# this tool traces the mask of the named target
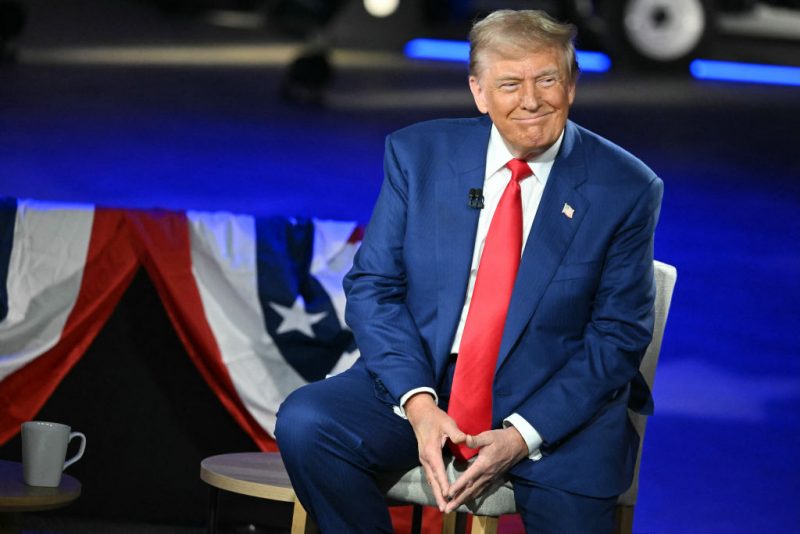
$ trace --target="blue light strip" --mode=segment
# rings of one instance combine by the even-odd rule
[[[462,41],[442,40],[418,38],[410,41],[405,45],[404,52],[407,57],[414,59],[422,59],[463,62],[469,62],[469,43]],[[611,66],[611,59],[605,54],[598,52],[577,51],[577,57],[581,70],[585,72],[607,72]]]
[[[404,46],[404,52],[407,57],[413,59],[426,59],[446,61],[468,62],[469,54],[469,43],[464,41],[440,40],[433,39],[417,38],[410,41]]]
[[[577,59],[581,72],[593,72],[600,73],[609,71],[612,65],[611,60],[606,54],[600,52],[576,50]]]
[[[690,64],[690,71],[693,76],[698,79],[770,84],[800,86],[800,67],[755,64],[705,60],[697,59]]]

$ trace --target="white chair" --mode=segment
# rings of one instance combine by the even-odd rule
[[[443,534],[450,534],[463,527],[466,512],[473,515],[472,534],[493,534],[497,533],[498,517],[516,512],[512,485],[508,481],[491,489],[472,502],[465,503],[455,512],[444,518]],[[673,291],[677,276],[677,271],[672,265],[654,261],[656,287],[655,310],[655,321],[653,338],[643,358],[640,368],[641,372],[652,391],[654,377]],[[389,500],[417,505],[435,506],[436,502],[425,479],[424,472],[420,466],[404,473],[387,474],[381,477],[381,482]],[[617,503],[615,523],[615,534],[631,534],[633,525],[633,515],[638,493],[638,478],[647,417],[629,410],[629,415],[640,437],[640,443],[632,486],[620,496]],[[452,482],[459,474],[452,461],[447,465],[448,475]],[[419,517],[420,513],[416,511],[415,516]]]

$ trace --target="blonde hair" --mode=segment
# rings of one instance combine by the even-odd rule
[[[497,10],[473,25],[469,35],[470,45],[470,56],[469,71],[472,76],[478,76],[480,57],[486,52],[493,52],[505,57],[515,57],[547,48],[555,48],[561,52],[565,69],[569,76],[569,82],[574,83],[577,79],[579,68],[576,57],[574,43],[577,31],[573,24],[560,23],[541,10]]]

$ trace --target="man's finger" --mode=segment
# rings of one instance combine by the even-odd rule
[[[463,491],[457,493],[450,500],[445,508],[444,512],[449,513],[453,511],[462,504],[480,495],[484,491],[491,479],[482,476],[481,478],[467,482],[464,486]]]
[[[457,497],[461,494],[469,489],[474,485],[475,481],[480,480],[484,473],[484,469],[480,462],[476,460],[464,472],[449,488],[449,492],[446,496],[451,500]]]
[[[423,464],[424,473],[436,501],[438,507],[442,512],[447,502],[446,498],[446,494],[449,488],[443,488],[434,470],[427,464]]]
[[[493,435],[489,432],[484,432],[477,435],[466,435],[466,445],[471,448],[476,449],[484,447],[489,445],[494,442]]]
[[[432,492],[440,511],[443,511],[445,506],[447,503],[447,494],[450,490],[449,484],[445,485],[442,484],[442,478],[436,465],[436,457],[435,456],[432,462],[430,458],[421,458],[422,462],[422,468],[425,473],[425,477],[430,485]],[[448,480],[445,476],[444,481]]]
[[[456,444],[466,442],[467,434],[460,430],[456,424],[453,421],[452,424],[446,426],[443,429],[445,436],[452,442]]]
[[[425,471],[426,477],[430,483],[435,497],[439,506],[440,511],[443,511],[450,488],[449,481],[446,475],[443,460],[441,456],[441,452],[437,451],[434,455],[423,462],[423,467]]]
[[[435,467],[435,474],[438,485],[440,489],[440,494],[443,500],[443,503],[446,502],[446,498],[450,491],[450,484],[445,469],[444,464],[440,456],[438,464]]]

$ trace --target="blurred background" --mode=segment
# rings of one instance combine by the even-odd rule
[[[381,184],[384,136],[417,120],[476,115],[466,82],[463,46],[471,19],[499,7],[542,8],[579,26],[581,51],[584,68],[571,118],[638,155],[665,180],[665,194],[656,239],[656,258],[677,267],[678,279],[654,388],[656,411],[647,428],[634,530],[643,534],[747,534],[800,532],[800,221],[800,167],[797,148],[800,111],[800,3],[796,0],[608,0],[520,1],[416,0],[0,0],[0,196],[128,208],[158,208],[326,218],[367,223]],[[123,305],[42,412],[46,415],[80,423],[114,418],[176,431],[169,419],[182,416],[181,435],[160,435],[157,447],[165,464],[181,462],[182,450],[245,450],[254,446],[226,415],[190,365],[165,316],[139,313],[158,301],[145,277],[138,276]],[[135,470],[135,456],[145,440],[131,440],[114,462],[127,463],[130,479],[144,478],[153,492],[131,496],[122,489],[92,486],[92,464],[85,459],[69,470],[85,483],[82,498],[65,510],[25,517],[32,532],[86,532],[136,532],[148,523],[153,532],[201,532],[207,496],[196,475],[180,482]],[[143,412],[141,398],[162,395],[175,407],[171,413]],[[144,336],[152,339],[145,364],[122,340]],[[0,459],[18,460],[20,443],[15,439],[0,447]],[[161,358],[166,378],[151,378],[155,360]],[[280,531],[281,514],[252,521],[271,523]],[[111,376],[127,381],[125,402]],[[231,502],[231,516],[248,504]]]

